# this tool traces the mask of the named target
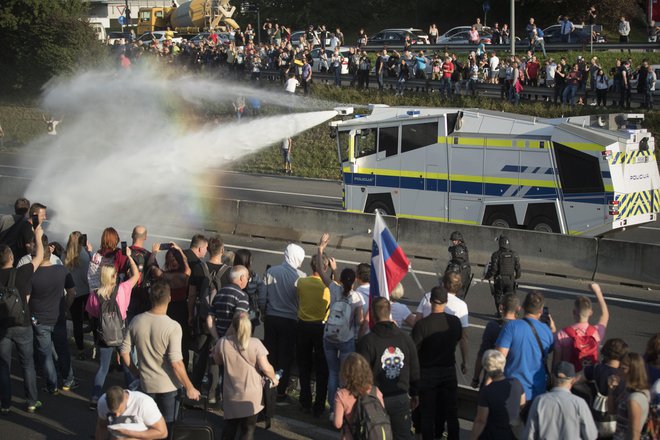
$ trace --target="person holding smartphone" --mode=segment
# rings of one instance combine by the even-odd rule
[[[40,203],[33,203],[28,210],[26,219],[19,225],[15,240],[5,243],[10,246],[14,256],[14,267],[16,267],[21,258],[31,253],[35,243],[35,236],[34,229],[38,226],[43,224],[47,219],[46,206]]]
[[[192,329],[188,322],[188,291],[191,269],[186,256],[182,249],[175,243],[154,243],[152,247],[152,253],[147,264],[150,269],[150,275],[156,280],[164,279],[168,282],[171,292],[171,301],[168,306],[167,311],[167,316],[180,324],[183,331],[181,344],[183,356],[184,365],[188,365],[190,338],[192,333]],[[166,250],[165,263],[163,269],[151,264],[155,260],[158,253]]]

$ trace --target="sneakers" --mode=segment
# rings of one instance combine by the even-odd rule
[[[97,408],[98,398],[96,397],[92,397],[91,401],[90,399],[89,408],[90,410],[95,411]]]
[[[32,404],[27,407],[27,411],[30,413],[34,413],[38,408],[42,407],[42,403],[41,401],[37,401],[33,404]]]
[[[55,388],[54,390],[51,390],[46,387],[42,388],[43,393],[44,392],[47,393],[52,396],[56,396],[60,394],[60,393],[59,389]]]
[[[0,407],[0,414],[3,415],[9,415],[10,413],[10,408],[6,408],[2,407],[1,409]]]
[[[62,387],[63,392],[64,391],[69,391],[77,388],[81,385],[80,384],[77,380],[73,379],[70,383],[64,383]]]

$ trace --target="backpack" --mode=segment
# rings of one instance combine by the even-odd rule
[[[609,414],[608,411],[607,396],[602,394],[599,389],[597,380],[598,376],[597,372],[598,364],[593,369],[593,380],[589,381],[589,385],[592,391],[591,412],[598,431],[599,438],[609,438],[613,436],[616,431],[616,415]]]
[[[325,325],[324,332],[324,338],[330,342],[341,343],[351,340],[355,335],[351,324],[352,314],[352,308],[347,297],[343,296],[342,298],[336,301],[331,305],[328,318]]]
[[[594,335],[597,331],[596,327],[590,325],[586,330],[585,335],[578,335],[574,328],[570,327],[566,327],[564,331],[573,341],[573,349],[571,362],[574,364],[577,373],[580,371],[586,366],[594,365],[597,361],[599,344]]]
[[[208,266],[205,261],[200,261],[205,276],[208,281],[206,289],[203,291],[199,290],[196,297],[193,311],[194,321],[194,330],[195,334],[208,334],[207,323],[207,318],[211,310],[211,299],[219,291],[222,286],[222,279],[225,274],[231,267],[225,264],[218,269],[210,272]]]
[[[124,338],[124,332],[125,328],[123,319],[116,299],[118,291],[118,286],[115,286],[112,295],[106,300],[96,293],[99,301],[99,328],[98,333],[100,340],[108,347],[116,347],[121,346]]]
[[[137,266],[140,273],[140,277],[131,294],[129,309],[135,315],[145,312],[151,308],[151,301],[149,297],[150,288],[153,283],[153,278],[150,272],[152,271],[144,271],[147,269],[146,264],[151,254],[149,251],[145,250],[134,249],[131,246],[131,256]]]
[[[349,425],[350,431],[355,440],[392,440],[393,436],[389,417],[377,396],[376,387],[372,386],[370,393],[363,396],[358,396],[354,405],[352,421]]]
[[[8,282],[6,286],[0,286],[0,327],[5,328],[13,327],[22,325],[24,322],[26,312],[23,300],[18,290],[15,286],[15,282],[17,269],[13,268],[10,271]]]

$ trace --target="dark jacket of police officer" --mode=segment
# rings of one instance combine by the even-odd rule
[[[460,296],[464,296],[469,286],[471,275],[471,269],[468,249],[464,242],[462,234],[458,231],[453,231],[450,237],[452,244],[448,249],[450,256],[450,261],[444,273],[451,272],[458,273],[461,275],[461,279],[463,286],[460,292],[458,292]]]
[[[505,236],[500,236],[499,241],[499,249],[492,254],[490,264],[487,272],[485,276],[486,279],[494,278],[494,292],[496,307],[500,304],[503,296],[508,293],[515,293],[516,285],[515,280],[520,278],[521,274],[521,268],[518,254],[511,247],[509,239]]]

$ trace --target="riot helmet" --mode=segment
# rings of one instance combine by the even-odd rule
[[[500,248],[504,249],[508,249],[510,246],[510,242],[507,236],[501,235],[499,238],[498,243]]]
[[[457,231],[455,231],[451,233],[450,238],[451,241],[455,241],[453,240],[460,241],[462,244],[464,241],[463,236],[461,232]]]

